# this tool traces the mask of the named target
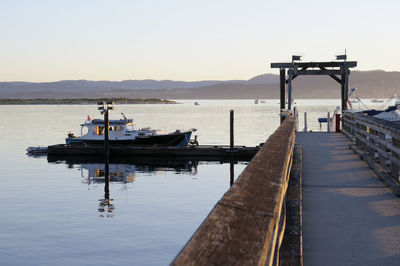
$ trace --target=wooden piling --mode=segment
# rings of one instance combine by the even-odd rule
[[[335,131],[336,133],[340,133],[340,114],[335,114]]]
[[[230,149],[233,150],[234,150],[234,110],[230,110]]]
[[[328,112],[327,115],[327,132],[330,132],[331,125],[330,120],[331,122],[330,116],[330,112]]]
[[[307,121],[307,112],[304,112],[304,132],[307,132],[308,131],[307,126],[308,128]]]
[[[234,162],[232,161],[230,161],[230,186],[232,186],[234,182]]]

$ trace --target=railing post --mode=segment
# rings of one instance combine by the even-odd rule
[[[391,174],[393,178],[399,181],[400,181],[399,176],[399,168],[400,168],[398,164],[393,160],[392,159],[391,166]],[[400,143],[399,139],[393,138],[392,139],[392,143],[394,147],[400,148]],[[400,158],[399,154],[395,153],[397,152],[392,151],[392,157],[395,159],[399,160]]]
[[[335,114],[335,131],[336,133],[340,133],[340,114]]]

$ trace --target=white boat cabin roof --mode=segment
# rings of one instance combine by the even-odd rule
[[[118,120],[109,120],[109,124],[110,126],[119,125],[124,125],[133,123],[133,119],[122,119]],[[90,123],[94,125],[104,125],[104,119],[93,119]]]

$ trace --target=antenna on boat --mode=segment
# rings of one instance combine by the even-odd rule
[[[126,115],[125,117],[124,113],[121,113],[122,117],[123,115],[124,120],[127,120]]]

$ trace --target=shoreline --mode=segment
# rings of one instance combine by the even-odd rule
[[[116,104],[177,104],[177,102],[172,100],[162,99],[136,99],[118,98],[104,99],[106,98],[92,99],[46,99],[39,98],[35,99],[0,99],[0,105],[95,105],[99,102],[106,101],[112,101]]]

